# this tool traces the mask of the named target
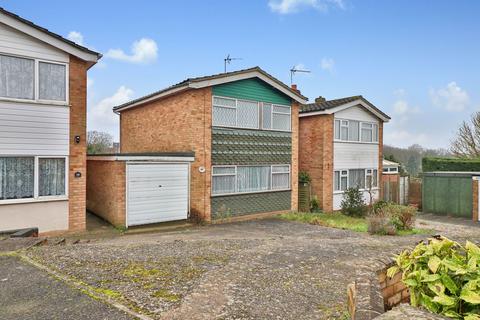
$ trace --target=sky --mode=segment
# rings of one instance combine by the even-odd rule
[[[104,58],[88,72],[88,130],[108,131],[118,140],[118,117],[110,110],[114,106],[174,84],[189,77],[209,75],[223,72],[224,58],[229,54],[242,60],[234,60],[228,67],[229,71],[258,66],[289,85],[292,66],[312,71],[307,74],[297,74],[293,79],[303,94],[313,100],[319,95],[331,99],[360,94],[393,118],[384,127],[384,143],[402,147],[417,144],[431,148],[448,148],[461,122],[480,109],[480,18],[480,1],[452,0],[395,1],[391,0],[268,0],[190,1],[184,0],[166,1],[96,1],[84,0],[80,2],[49,0],[1,0],[0,6],[89,48],[102,53]]]

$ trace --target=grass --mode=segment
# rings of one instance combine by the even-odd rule
[[[291,212],[278,216],[282,219],[312,224],[358,232],[367,232],[368,228],[366,219],[364,218],[347,216],[339,212],[331,213],[313,213]],[[399,230],[398,235],[402,236],[416,234],[430,234],[434,231],[427,229],[423,229],[415,228],[411,230]]]

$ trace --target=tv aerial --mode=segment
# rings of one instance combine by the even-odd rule
[[[293,66],[290,70],[290,77],[291,83],[289,84],[293,84],[293,77],[297,72],[300,73],[308,73],[312,72],[309,70],[299,69],[298,70],[296,66]]]
[[[230,56],[230,54],[228,54],[226,58],[224,60],[224,73],[228,72],[227,71],[227,64],[230,64],[232,61],[237,60],[244,60],[241,58],[235,58]]]

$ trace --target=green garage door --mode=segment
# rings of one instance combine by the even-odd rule
[[[471,218],[472,212],[472,176],[469,174],[457,173],[437,172],[435,173],[425,173],[423,179],[423,211],[427,213],[447,214],[449,215],[461,217]]]

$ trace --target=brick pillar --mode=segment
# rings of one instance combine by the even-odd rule
[[[299,158],[299,119],[298,115],[300,106],[296,101],[292,105],[292,148],[291,171],[291,211],[298,211],[298,180]]]
[[[478,206],[479,199],[478,195],[479,187],[479,180],[475,179],[473,179],[472,182],[472,193],[473,191],[472,197],[473,201],[472,206],[472,220],[474,221],[478,221],[479,209],[479,204]]]
[[[70,128],[69,167],[68,187],[69,193],[69,231],[81,231],[86,229],[86,75],[87,69],[86,62],[70,55],[69,74],[69,92],[70,114]],[[80,135],[80,143],[75,143],[75,137]],[[76,172],[80,173],[82,177],[75,177]]]

